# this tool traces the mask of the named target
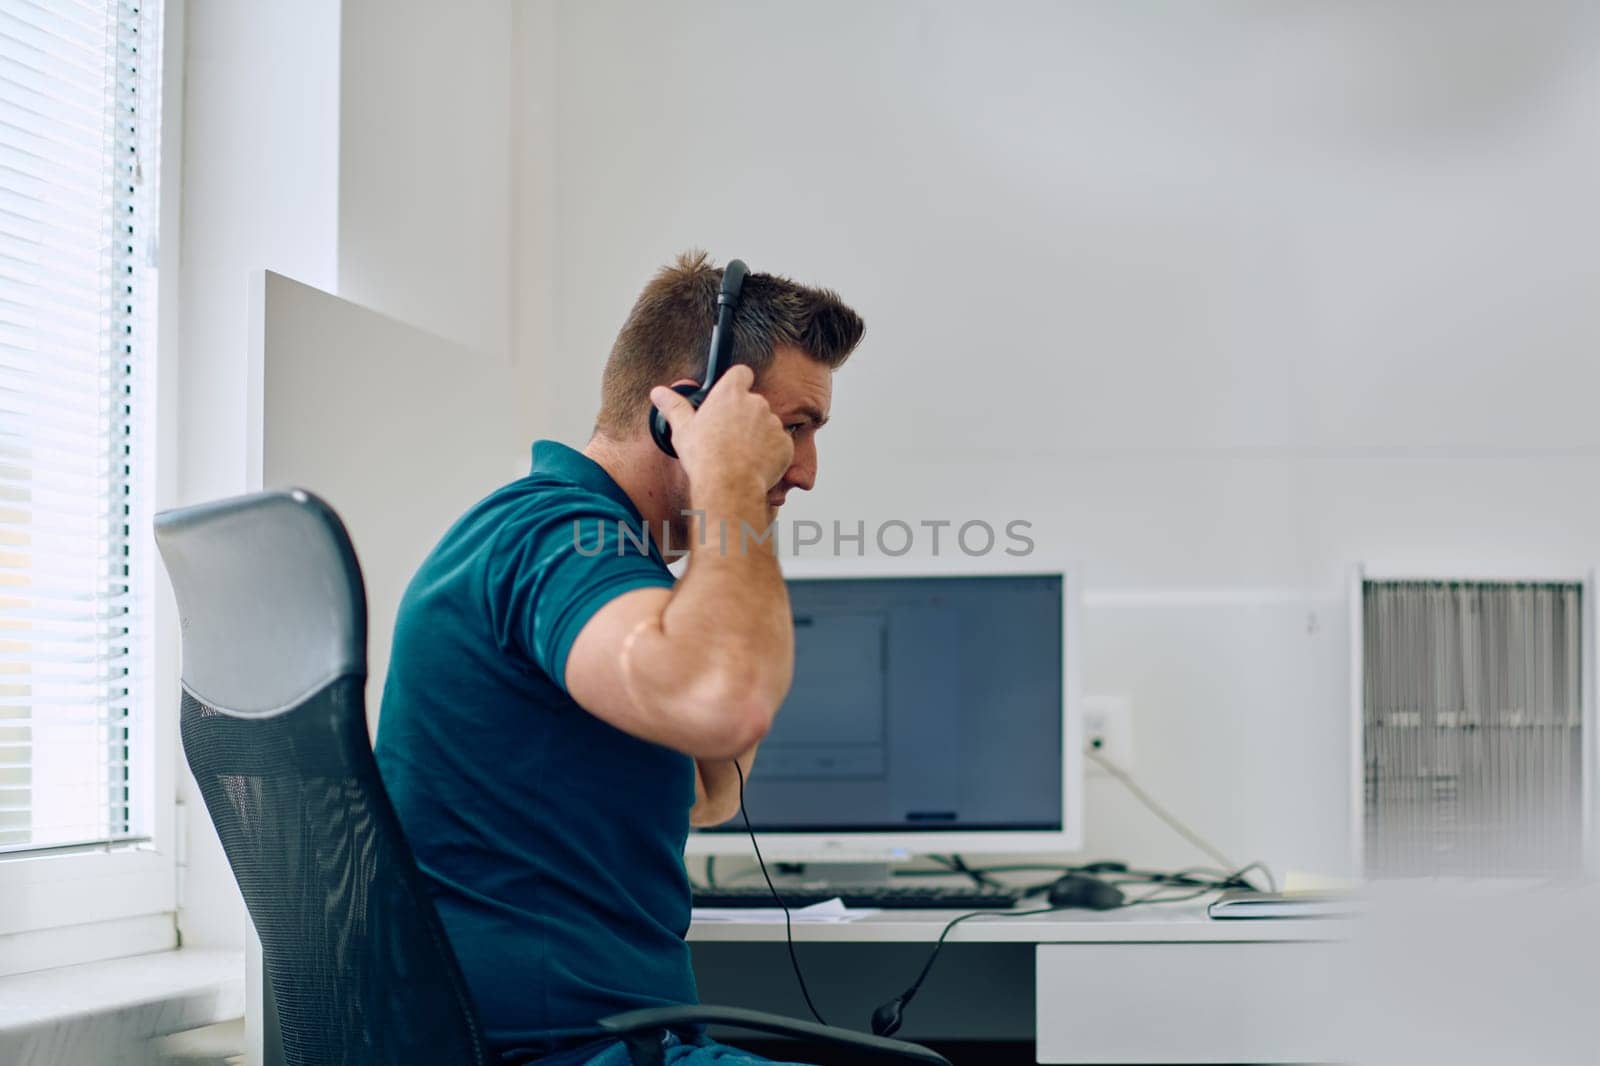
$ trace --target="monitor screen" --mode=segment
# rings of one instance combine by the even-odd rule
[[[797,657],[792,688],[757,756],[746,794],[746,808],[756,831],[802,833],[1051,832],[1063,829],[1063,578],[1059,574],[790,580]],[[714,831],[743,833],[743,822],[736,819]]]

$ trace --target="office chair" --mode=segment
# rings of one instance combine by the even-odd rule
[[[469,991],[379,776],[365,722],[366,601],[356,554],[337,514],[317,497],[300,490],[261,493],[165,512],[155,518],[155,536],[178,600],[182,646],[181,741],[259,937],[277,1032],[286,1066],[413,1066],[488,1066],[490,1061]],[[635,1066],[660,1066],[662,1031],[712,1023],[827,1043],[900,1061],[949,1066],[943,1056],[917,1045],[744,1009],[689,1005],[635,1010],[596,1021],[594,1034],[624,1041]]]

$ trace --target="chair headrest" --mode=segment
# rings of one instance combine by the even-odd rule
[[[154,519],[156,541],[171,578],[178,605],[182,646],[182,682],[191,695],[214,708],[239,716],[262,717],[284,712],[340,677],[366,674],[366,603],[358,561],[342,522],[327,504],[308,491],[296,490],[252,494],[163,512]]]

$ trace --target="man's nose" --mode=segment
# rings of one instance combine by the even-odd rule
[[[797,448],[794,461],[784,474],[783,483],[791,487],[809,491],[815,486],[817,471],[817,458],[814,447]]]

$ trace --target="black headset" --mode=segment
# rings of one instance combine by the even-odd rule
[[[734,341],[733,320],[739,304],[748,269],[743,261],[734,258],[725,266],[717,299],[716,317],[711,339],[703,383],[672,386],[674,390],[687,398],[690,404],[697,409],[720,378],[732,364]],[[668,456],[676,458],[677,454],[671,440],[672,427],[660,410],[651,409],[649,421],[651,433],[656,445]]]

